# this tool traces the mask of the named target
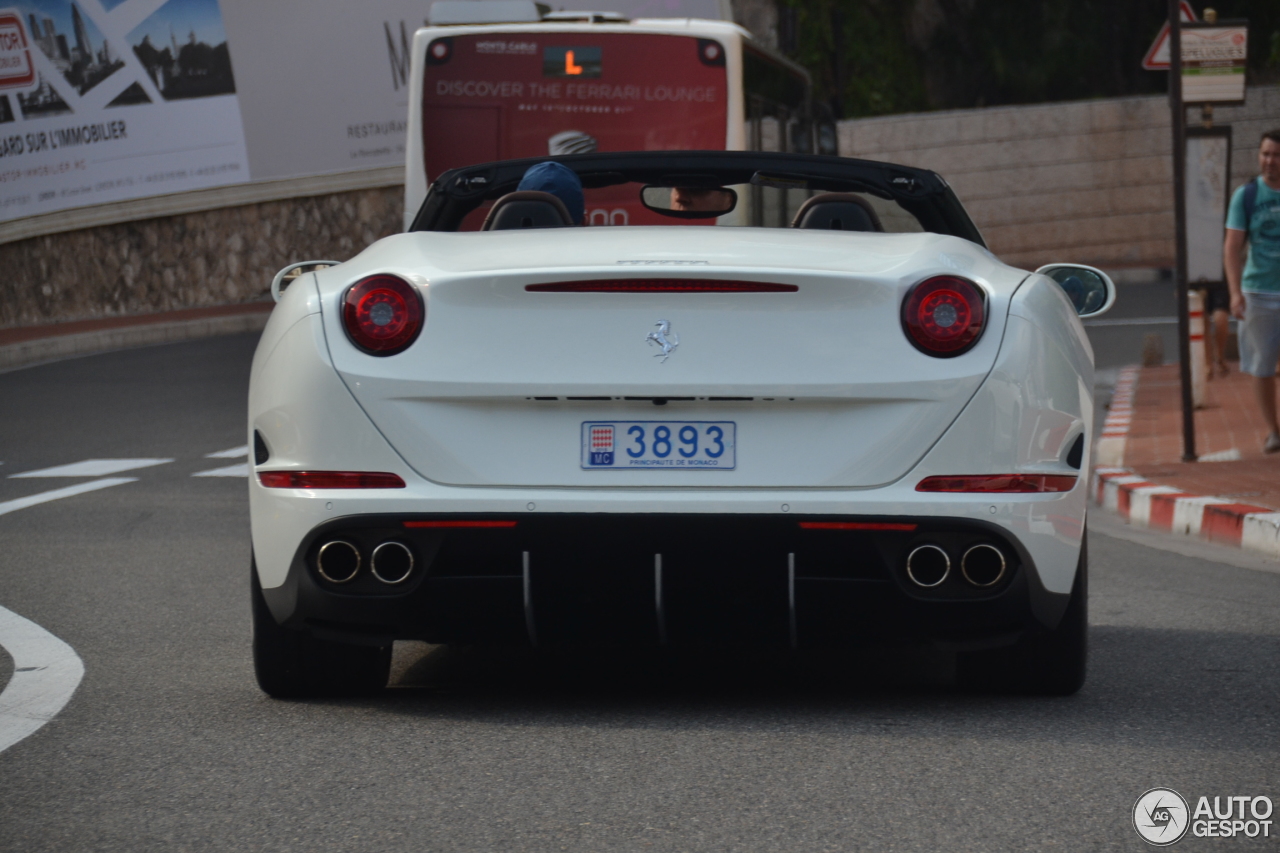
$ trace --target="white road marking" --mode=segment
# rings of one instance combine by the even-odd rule
[[[39,504],[106,488],[113,486],[137,481],[137,478],[105,478],[37,494],[0,503],[0,516],[5,514]]]
[[[122,458],[118,459],[90,459],[75,463],[11,475],[11,478],[98,477],[136,469],[164,464],[175,461],[171,458]]]
[[[1242,459],[1241,451],[1237,448],[1230,448],[1232,449],[1205,454],[1198,457],[1198,461],[1205,462],[1215,462],[1238,461]]]
[[[248,462],[238,464],[225,467],[198,472],[191,475],[194,477],[240,477],[245,478],[249,477]]]
[[[215,458],[219,459],[224,458],[231,459],[244,457],[248,457],[248,445],[241,446],[217,452],[206,454],[204,458]]]
[[[31,621],[0,606],[0,643],[13,659],[15,671],[0,697],[0,752],[34,733],[62,710],[75,692],[84,674],[83,662],[70,646]]]

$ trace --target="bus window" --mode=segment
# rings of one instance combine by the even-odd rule
[[[793,153],[810,153],[813,149],[813,128],[809,113],[808,81],[801,73],[764,53],[748,47],[743,48],[743,85],[746,102],[748,147],[753,150]],[[751,188],[749,224],[757,226],[787,227],[809,192],[756,186]]]
[[[794,112],[803,112],[807,106],[808,86],[805,78],[793,70],[762,53],[750,48],[743,48],[743,88],[748,95],[757,97]]]

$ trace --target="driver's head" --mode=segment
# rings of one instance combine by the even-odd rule
[[[671,191],[671,209],[679,211],[718,211],[722,203],[723,191],[715,188],[674,187]]]
[[[531,166],[525,173],[517,188],[520,191],[532,190],[546,192],[555,196],[565,205],[573,222],[579,225],[583,220],[585,206],[582,184],[577,174],[560,163],[548,161]]]

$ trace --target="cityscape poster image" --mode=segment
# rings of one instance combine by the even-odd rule
[[[365,172],[382,187],[404,173],[411,35],[427,21],[431,0],[383,0],[322,4],[297,0],[0,0],[0,225],[64,210],[233,185]],[[726,0],[594,0],[576,5],[629,15],[729,17]],[[557,150],[589,144],[581,135],[557,139]]]
[[[73,207],[245,182],[249,177],[234,72],[218,0],[19,0],[0,12],[0,18],[16,18],[35,72],[33,81],[0,90],[0,222]]]

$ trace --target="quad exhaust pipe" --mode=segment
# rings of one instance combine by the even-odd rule
[[[984,588],[993,586],[1004,578],[1007,568],[1007,563],[1002,551],[991,544],[981,543],[967,549],[961,560],[961,572],[964,578],[975,587]]]
[[[352,542],[342,539],[335,539],[320,545],[315,560],[316,568],[321,577],[334,584],[346,584],[356,579],[362,567],[362,555],[360,549]],[[401,541],[389,540],[381,543],[373,549],[369,562],[371,572],[376,579],[387,585],[396,585],[408,580],[415,566],[413,551]]]
[[[940,585],[950,575],[951,561],[946,551],[937,545],[928,544],[915,547],[907,557],[907,575],[912,582],[921,588],[931,588]]]
[[[960,575],[971,585],[978,588],[987,588],[996,585],[1006,576],[1008,564],[1003,552],[993,544],[980,543],[967,548],[960,561]],[[930,544],[916,546],[909,554],[906,563],[906,573],[912,583],[921,588],[932,588],[941,585],[950,575],[952,565],[950,556],[941,546]]]
[[[412,552],[405,544],[391,539],[380,544],[373,551],[370,562],[372,574],[380,581],[389,585],[399,584],[408,579],[414,567],[414,557]]]
[[[361,565],[361,554],[356,546],[346,540],[333,540],[321,545],[316,557],[316,566],[321,576],[332,583],[341,584],[354,580],[358,573]]]

